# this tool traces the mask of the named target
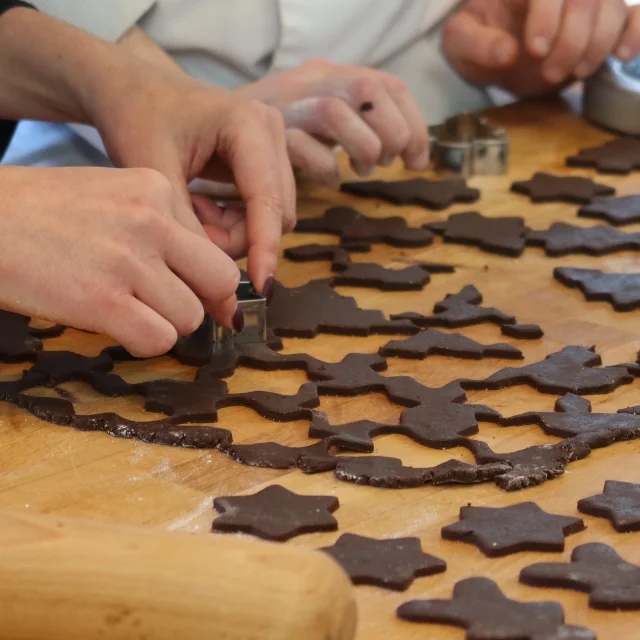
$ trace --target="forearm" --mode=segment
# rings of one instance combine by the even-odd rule
[[[114,81],[114,76],[127,66],[123,63],[124,53],[116,46],[95,38],[63,22],[27,8],[13,8],[0,16],[0,86],[4,87],[0,95],[0,118],[25,118],[58,121],[91,122],[90,105],[97,95],[103,94]]]
[[[148,62],[156,64],[168,72],[172,70],[183,73],[179,65],[157,44],[138,26],[134,25],[118,40],[118,44],[124,49],[129,52]]]

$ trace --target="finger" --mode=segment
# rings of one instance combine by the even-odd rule
[[[278,111],[272,108],[271,113],[271,132],[274,140],[273,145],[277,155],[278,165],[278,172],[282,179],[283,196],[285,205],[282,217],[282,229],[283,233],[288,233],[294,229],[296,221],[296,185],[291,162],[288,153],[286,133],[283,115]]]
[[[189,335],[199,327],[204,317],[204,310],[202,304],[194,292],[163,263],[154,266],[144,265],[134,277],[132,293],[136,298],[149,307],[170,323],[175,329],[178,335]]]
[[[591,40],[586,53],[576,68],[574,74],[577,78],[582,79],[592,75],[602,64],[609,54],[613,53],[623,33],[627,22],[628,10],[623,0],[608,0],[601,3]]]
[[[286,133],[289,156],[292,165],[312,180],[334,187],[340,186],[340,179],[336,155],[333,150],[300,129],[287,129]]]
[[[528,53],[534,57],[543,58],[549,55],[558,36],[562,22],[563,10],[563,2],[556,0],[531,0],[525,27],[525,40]]]
[[[210,240],[231,257],[235,260],[246,256],[249,246],[246,212],[245,208],[227,208],[220,216],[217,222],[212,219],[210,223],[205,224],[204,228]]]
[[[509,68],[516,63],[519,53],[519,45],[514,37],[502,30],[482,24],[475,15],[468,12],[462,11],[448,21],[444,36],[447,53],[456,67],[460,69],[463,75],[476,84],[490,83],[494,80],[496,72]]]
[[[629,19],[624,33],[620,41],[616,50],[617,57],[624,61],[630,61],[640,54],[640,7],[631,7],[630,12]]]
[[[111,306],[110,312],[106,316],[103,330],[126,349],[134,356],[144,358],[157,356],[166,353],[175,345],[177,338],[177,332],[170,322],[142,302],[128,294],[120,297]]]
[[[206,237],[203,238],[175,225],[166,236],[166,265],[183,280],[199,298],[207,301],[215,308],[221,310],[214,316],[223,326],[233,327],[233,311],[237,303],[235,294],[240,280],[240,272],[234,261]],[[227,309],[232,306],[231,312],[226,315],[221,309]],[[233,304],[226,304],[231,299]]]
[[[370,173],[375,167],[381,157],[382,145],[380,138],[344,100],[336,97],[313,97],[294,103],[288,108],[285,114],[286,121],[290,127],[301,129],[312,135],[317,135],[340,144],[351,158],[353,166],[360,169],[360,173]]]
[[[427,168],[430,162],[428,129],[424,118],[418,106],[406,84],[398,78],[389,74],[381,73],[382,79],[389,94],[394,101],[402,116],[409,130],[409,140],[401,154],[406,167],[411,170],[421,171]]]
[[[346,95],[348,104],[352,107],[352,112],[366,122],[379,139],[381,144],[380,155],[378,159],[378,164],[388,165],[393,159],[404,151],[410,139],[410,133],[409,128],[396,104],[389,95],[377,72],[371,72],[371,75],[363,75],[362,70],[357,69],[347,76],[338,77],[326,86],[332,95]],[[362,109],[360,105],[367,105],[367,109]]]
[[[273,147],[273,140],[263,124],[252,119],[240,122],[238,127],[233,127],[221,130],[220,154],[232,169],[238,189],[246,205],[249,245],[248,255],[250,276],[258,291],[262,291],[266,281],[276,269],[282,230],[282,219],[287,206],[280,173],[282,169],[278,160],[278,156]]]
[[[542,75],[547,82],[553,85],[560,84],[574,74],[575,70],[587,51],[594,29],[597,16],[599,0],[566,0],[564,10],[562,22],[558,36],[551,52],[545,61],[542,68]]]

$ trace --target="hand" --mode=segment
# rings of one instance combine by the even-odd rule
[[[447,22],[444,34],[444,50],[453,67],[469,82],[479,85],[499,85],[521,96],[527,96],[545,93],[573,79],[583,79],[594,73],[609,54],[614,54],[624,60],[630,60],[640,53],[640,7],[628,7],[623,0],[468,0],[461,10]]]
[[[146,168],[125,170],[96,168],[54,169],[3,167],[0,171],[0,188],[2,195],[0,249],[0,307],[88,330],[109,334],[135,355],[147,357],[165,353],[173,346],[178,335],[188,335],[200,325],[204,314],[203,303],[220,323],[231,326],[240,322],[235,294],[239,279],[239,270],[232,260],[206,238],[185,228],[175,220],[184,214],[185,204],[162,175]]]
[[[311,60],[294,69],[267,77],[236,91],[240,95],[256,99],[280,109],[284,115],[287,128],[287,143],[292,164],[314,179],[330,183],[340,182],[333,146],[340,144],[350,157],[353,168],[362,176],[370,174],[377,165],[389,165],[400,155],[409,169],[424,170],[429,163],[428,134],[424,119],[404,82],[397,77],[377,70],[360,67],[340,65],[322,60]]]
[[[282,115],[276,109],[227,91],[216,89],[190,78],[181,72],[139,60],[135,64],[132,55],[127,55],[126,74],[111,74],[98,95],[90,98],[89,114],[101,133],[110,157],[120,167],[149,167],[162,173],[182,196],[185,204],[178,213],[180,223],[194,233],[207,234],[213,242],[234,258],[248,253],[248,272],[257,289],[266,295],[271,288],[276,267],[281,235],[295,226],[295,183],[287,152]],[[186,185],[197,177],[234,182],[246,206],[246,215],[229,217],[208,198],[190,198]],[[192,205],[196,208],[200,223],[193,213]]]

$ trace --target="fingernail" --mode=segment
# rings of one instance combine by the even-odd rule
[[[417,159],[417,165],[420,170],[426,169],[430,163],[431,159],[431,154],[429,149],[420,155]]]
[[[626,45],[621,45],[617,50],[616,55],[620,60],[627,61],[631,59],[632,55],[632,51],[630,47]]]
[[[382,166],[387,167],[391,166],[395,163],[396,157],[397,156],[382,156],[379,161],[379,165]]]
[[[361,177],[368,177],[373,174],[375,170],[375,166],[369,166],[363,165],[359,163],[353,162],[352,166],[355,172]]]
[[[242,311],[238,305],[233,315],[232,320],[233,327],[236,332],[241,332],[244,327],[244,315]]]
[[[591,68],[591,64],[587,62],[583,62],[578,65],[575,71],[575,76],[580,79],[584,79],[590,74]]]
[[[274,293],[274,284],[275,280],[273,275],[270,275],[266,280],[263,287],[263,296],[266,300],[266,304],[269,305]]]
[[[531,49],[533,54],[538,56],[543,57],[549,54],[550,50],[550,42],[547,37],[542,36],[538,36],[533,39]]]
[[[512,43],[507,40],[500,40],[496,46],[495,50],[496,60],[502,65],[508,64],[511,60],[513,54],[513,50]]]
[[[546,81],[551,84],[554,85],[561,83],[565,77],[564,72],[558,67],[551,67],[546,69],[543,74]]]

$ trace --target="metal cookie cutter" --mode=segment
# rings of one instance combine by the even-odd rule
[[[442,124],[430,127],[432,165],[436,171],[444,171],[467,177],[474,175],[500,175],[506,173],[508,168],[509,142],[504,128],[491,126],[485,119],[473,114],[462,114],[451,118]]]
[[[598,125],[617,132],[634,135],[640,135],[640,56],[626,64],[610,56],[596,74],[585,83],[583,107],[585,117]]]
[[[237,290],[238,305],[244,314],[245,325],[241,333],[220,325],[212,320],[211,335],[214,352],[223,350],[228,347],[238,343],[246,343],[265,342],[267,338],[266,313],[266,298],[260,295],[255,291],[251,282],[247,280],[242,280]]]

